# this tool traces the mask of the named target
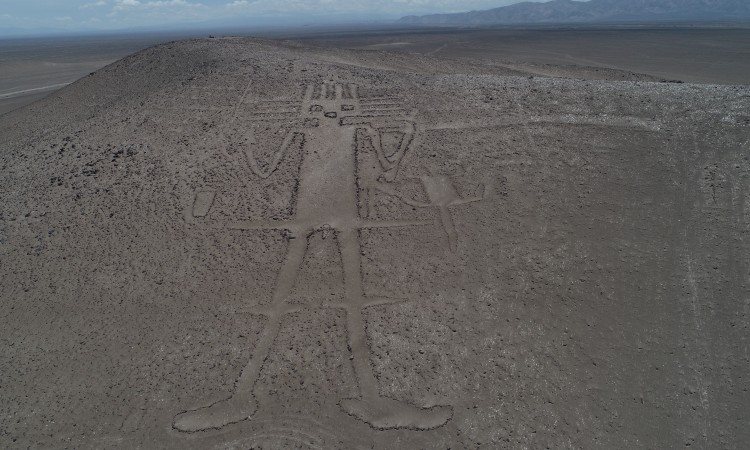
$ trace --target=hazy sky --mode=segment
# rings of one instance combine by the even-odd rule
[[[170,26],[206,21],[260,22],[268,24],[284,20],[314,24],[347,20],[386,20],[410,14],[423,14],[435,12],[455,12],[476,9],[486,9],[516,3],[520,0],[0,0],[0,35],[18,28],[33,30],[62,30],[75,31],[93,29],[107,30],[134,27]]]

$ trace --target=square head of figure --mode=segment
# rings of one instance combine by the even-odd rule
[[[326,121],[333,121],[341,117],[352,116],[360,114],[360,106],[357,91],[357,86],[353,84],[333,83],[323,83],[316,85],[308,85],[306,92],[302,112],[305,117],[318,119],[322,124]]]

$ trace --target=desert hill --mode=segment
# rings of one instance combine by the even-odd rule
[[[750,205],[750,88],[666,83],[635,76],[623,81],[533,77],[521,71],[413,55],[307,47],[298,44],[247,39],[212,39],[168,43],[129,56],[26,108],[0,116],[0,344],[0,448],[594,448],[742,447],[748,440],[748,280]]]
[[[484,11],[474,11],[462,13],[434,14],[423,16],[406,16],[398,21],[404,24],[437,25],[484,25],[507,24],[580,23],[613,22],[644,22],[683,21],[698,22],[724,20],[737,21],[750,19],[750,3],[743,0],[592,0],[588,1],[568,0],[553,0],[544,2],[523,2]]]

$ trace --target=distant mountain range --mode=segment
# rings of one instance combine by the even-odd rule
[[[455,25],[460,26],[471,25],[567,23],[627,22],[699,21],[732,20],[743,20],[750,19],[750,0],[593,0],[589,1],[553,0],[545,3],[525,2],[483,11],[474,11],[462,13],[403,17],[398,22],[404,24],[431,25]]]

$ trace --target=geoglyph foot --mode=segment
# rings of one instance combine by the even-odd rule
[[[173,425],[175,429],[185,432],[195,432],[210,429],[219,429],[227,425],[239,422],[248,419],[255,413],[257,408],[254,399],[236,399],[233,397],[228,399],[220,401],[209,406],[194,410],[181,413],[176,416]]]
[[[375,428],[384,429],[404,428],[422,430],[437,428],[448,422],[452,416],[452,408],[448,406],[434,406],[430,408],[421,408],[399,401],[385,397],[379,397],[372,399],[349,399],[341,401],[341,407],[349,414],[367,423]]]

